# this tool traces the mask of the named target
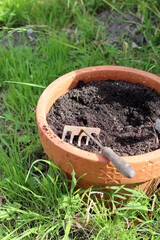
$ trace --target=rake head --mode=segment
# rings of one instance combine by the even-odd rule
[[[86,144],[87,146],[90,138],[101,148],[103,156],[109,159],[113,164],[119,171],[121,173],[126,177],[131,178],[135,176],[135,172],[133,168],[129,163],[125,161],[114,152],[111,148],[107,147],[103,147],[100,142],[95,139],[92,135],[93,134],[94,134],[98,137],[100,132],[100,128],[93,128],[87,127],[75,126],[65,125],[63,132],[62,139],[63,141],[65,138],[67,133],[70,132],[70,145],[71,143],[72,145],[74,136],[78,136],[78,145],[80,148],[82,137],[85,136],[86,138]]]
[[[99,137],[100,129],[100,128],[84,127],[79,126],[65,125],[63,130],[62,139],[63,140],[64,140],[68,132],[69,134],[70,132],[70,139],[69,141],[71,145],[73,142],[74,137],[77,136],[78,136],[78,146],[80,147],[81,145],[82,137],[85,137],[86,139],[86,145],[88,145],[90,138],[84,131],[85,131],[90,135],[94,134],[98,137]]]

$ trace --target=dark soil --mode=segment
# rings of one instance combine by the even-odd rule
[[[65,125],[74,125],[92,127],[99,127],[101,130],[99,139],[100,138],[101,143],[105,146],[111,147],[115,152],[121,155],[133,155],[145,153],[152,151],[160,147],[159,140],[160,137],[155,129],[155,122],[157,118],[160,118],[160,95],[152,89],[146,87],[140,84],[135,84],[123,81],[116,81],[110,80],[108,81],[101,81],[99,82],[95,81],[86,83],[80,81],[78,86],[59,98],[53,105],[47,115],[47,122],[55,133],[61,138],[64,126]],[[90,139],[89,146],[82,144],[81,148],[93,152],[97,152],[99,149]],[[77,147],[77,139],[75,138],[74,143]]]
[[[131,42],[131,45],[134,49],[134,47],[143,46],[146,42],[146,40],[143,34],[139,29],[139,23],[141,23],[140,19],[134,13],[130,14],[129,12],[123,12],[123,15],[115,11],[110,12],[106,11],[103,12],[97,15],[97,18],[100,22],[104,29],[104,33],[106,36],[106,41],[110,44],[118,45],[121,48],[124,42],[124,38],[126,42]]]
[[[33,48],[36,44],[37,39],[38,35],[35,31],[30,28],[29,29],[23,30],[16,30],[12,32],[12,31],[3,30],[3,35],[4,36],[0,37],[0,46],[6,46],[4,47],[9,48],[9,44],[10,44],[14,47],[21,45],[26,46],[33,46]]]

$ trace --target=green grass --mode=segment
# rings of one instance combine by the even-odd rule
[[[160,75],[160,50],[159,39],[160,33],[159,29],[160,11],[158,1],[112,1],[56,0],[41,1],[35,0],[5,0],[0,2],[0,26],[4,30],[0,32],[0,42],[7,39],[6,32],[10,33],[7,48],[1,43],[0,48],[0,87],[3,104],[0,108],[0,174],[0,194],[3,198],[0,210],[0,239],[102,239],[159,239],[160,211],[159,205],[160,197],[159,189],[155,193],[157,197],[153,200],[140,191],[129,192],[133,197],[132,201],[118,209],[115,207],[109,210],[104,206],[103,196],[101,206],[93,193],[91,189],[79,192],[75,190],[76,181],[73,170],[72,182],[61,176],[61,171],[51,162],[42,149],[37,130],[35,116],[36,105],[40,95],[46,86],[60,76],[75,69],[97,65],[118,65],[136,68]],[[96,17],[101,11],[117,11],[122,15],[127,11],[135,14],[140,20],[138,27],[146,39],[146,44],[133,49],[132,42],[123,36],[121,37],[122,49],[115,45],[111,45],[105,40],[104,27],[99,23]],[[35,35],[35,45],[28,44],[25,33],[30,27]],[[22,42],[13,47],[13,33],[21,32]],[[119,187],[116,193],[112,195],[112,204],[115,205],[115,196],[119,192]],[[72,30],[68,40],[66,33],[68,29]],[[153,210],[151,208],[154,201]]]

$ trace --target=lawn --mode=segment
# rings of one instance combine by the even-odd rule
[[[71,182],[62,176],[61,172],[46,155],[40,142],[35,118],[36,104],[43,90],[59,76],[76,69],[98,65],[116,65],[132,67],[156,74],[160,76],[160,6],[158,0],[113,1],[100,0],[4,0],[0,2],[0,64],[1,68],[0,77],[0,171],[0,239],[6,240],[31,239],[45,240],[50,239],[107,239],[130,239],[160,239],[160,191],[158,187],[151,199],[140,191],[129,192],[134,195],[130,202],[120,208],[116,208],[114,199],[120,188],[117,187],[112,199],[113,209],[106,209],[102,196],[101,205],[92,192],[100,190],[91,188],[86,191],[75,190],[76,182],[74,170]]]

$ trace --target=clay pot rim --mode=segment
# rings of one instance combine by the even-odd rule
[[[60,86],[65,79],[75,79],[78,83],[79,79],[79,75],[83,74],[82,75],[92,71],[116,71],[120,73],[118,74],[121,74],[125,72],[132,74],[132,73],[140,76],[147,79],[152,79],[155,83],[160,85],[160,77],[157,76],[151,73],[146,72],[144,71],[132,68],[120,66],[104,65],[106,66],[96,66],[78,69],[70,72],[58,78],[48,85],[42,93],[38,101],[36,111],[36,118],[38,127],[41,128],[42,131],[46,138],[63,151],[63,150],[74,155],[79,158],[79,157],[84,158],[92,162],[106,162],[106,158],[99,154],[94,153],[83,150],[63,141],[52,131],[46,120],[46,103],[50,100],[50,96],[52,92],[55,87]],[[151,152],[138,155],[130,156],[123,156],[123,158],[129,162],[134,163],[138,163],[140,164],[145,161],[145,162],[152,159],[159,158],[160,154],[160,149]],[[54,103],[52,102],[51,106]]]

